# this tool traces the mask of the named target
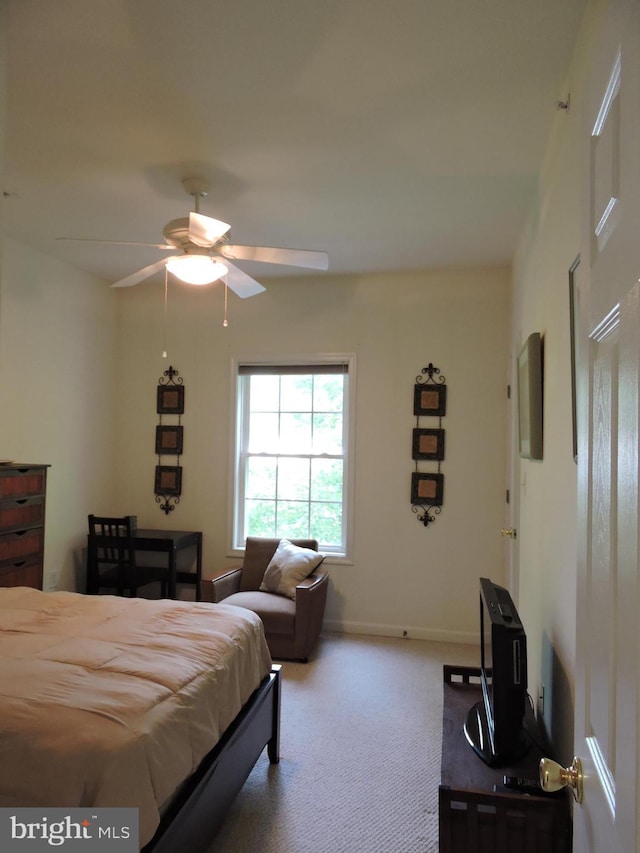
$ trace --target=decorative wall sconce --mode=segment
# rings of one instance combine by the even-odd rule
[[[182,468],[180,464],[180,456],[183,451],[183,427],[181,423],[181,417],[184,412],[184,402],[185,390],[182,379],[173,367],[169,366],[160,379],[157,388],[157,412],[159,416],[159,423],[156,428],[155,451],[158,456],[158,463],[155,470],[154,488],[157,502],[167,515],[174,510],[180,500],[182,484]],[[174,465],[162,465],[162,459],[165,455],[176,457]],[[177,424],[165,424],[162,418],[167,416],[174,416],[178,418]]]
[[[440,375],[440,370],[431,363],[416,377],[414,388],[414,414],[417,420],[417,426],[413,429],[412,457],[415,461],[415,470],[412,475],[411,484],[411,496],[412,510],[422,524],[426,527],[435,520],[435,516],[440,514],[443,501],[444,487],[444,476],[440,471],[440,466],[445,454],[445,431],[442,427],[442,417],[446,414],[447,392],[445,377]],[[437,472],[427,472],[418,470],[419,463],[425,461],[437,461]],[[439,418],[437,427],[422,427],[420,419],[425,417],[435,417]]]

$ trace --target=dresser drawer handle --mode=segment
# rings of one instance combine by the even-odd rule
[[[22,536],[26,534],[27,532],[27,530],[23,530],[19,531],[16,531],[14,535],[17,536]]]
[[[24,566],[27,561],[25,560],[24,560],[17,562],[13,563],[13,566],[17,568]]]
[[[26,504],[28,499],[24,498],[26,499],[17,499],[15,502],[19,504]]]

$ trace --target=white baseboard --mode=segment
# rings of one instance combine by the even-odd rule
[[[479,638],[477,633],[423,628],[407,626],[400,626],[375,623],[345,622],[334,620],[325,620],[323,624],[323,630],[331,632],[377,636],[407,638],[450,643],[479,645]]]

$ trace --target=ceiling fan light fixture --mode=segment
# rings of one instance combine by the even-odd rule
[[[205,255],[185,254],[187,255],[169,259],[166,264],[169,271],[183,282],[195,285],[206,285],[218,280],[228,272],[228,268],[223,264]]]

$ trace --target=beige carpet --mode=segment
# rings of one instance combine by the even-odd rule
[[[438,848],[437,795],[440,771],[443,663],[477,664],[478,652],[474,647],[414,640],[326,634],[321,640],[316,656],[309,664],[284,663],[280,763],[270,767],[265,753],[261,756],[210,849],[210,853],[435,853]]]

